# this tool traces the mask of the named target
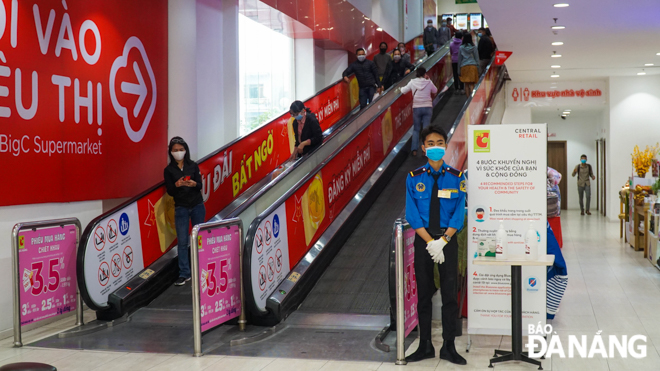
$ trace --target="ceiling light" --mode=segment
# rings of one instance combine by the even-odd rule
[[[660,56],[660,53],[656,53],[656,55]]]
[[[553,74],[552,76],[551,74],[551,78],[556,78],[561,77],[557,74]]]
[[[559,65],[552,65],[551,68],[556,69],[561,68],[561,66]]]
[[[560,30],[565,29],[565,26],[558,25],[550,27],[554,30]]]
[[[555,46],[560,46],[564,44],[563,42],[552,42],[552,45]]]
[[[380,32],[384,31],[383,30],[382,28],[378,27],[376,30]]]
[[[570,113],[571,112],[564,111],[563,114],[565,115],[569,115]]]
[[[550,56],[554,58],[559,58],[563,56],[560,54],[554,54]]]
[[[641,72],[637,73],[637,75],[642,76],[642,75],[646,75],[646,73],[644,72]]]
[[[649,63],[645,64],[645,66],[654,66],[654,64],[652,63]]]
[[[571,112],[571,109],[566,109],[563,111],[567,112]]]
[[[567,3],[557,3],[559,4],[555,4],[552,6],[559,8],[567,7],[570,5]]]

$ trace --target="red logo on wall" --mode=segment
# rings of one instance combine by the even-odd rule
[[[518,100],[519,95],[518,88],[514,88],[512,94],[513,100],[516,101]]]
[[[3,198],[0,205],[104,199],[133,196],[161,180],[165,160],[162,147],[167,143],[167,3],[159,0],[130,1],[74,0],[23,0],[0,2],[0,92],[0,119],[3,129],[0,133],[0,161],[14,169],[13,178],[25,180],[19,189],[7,183],[0,186],[0,192],[11,192],[12,196]]]
[[[512,52],[506,51],[498,51],[496,52],[495,61],[495,65],[499,66],[503,65],[508,58],[512,55]]]

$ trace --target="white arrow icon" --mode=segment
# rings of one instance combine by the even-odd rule
[[[138,84],[126,82],[121,82],[121,90],[125,93],[139,96],[138,100],[133,110],[133,114],[136,119],[138,115],[147,95],[147,88],[141,72],[137,62],[133,62],[133,67],[135,74],[138,80]]]

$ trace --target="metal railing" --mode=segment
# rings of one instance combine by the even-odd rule
[[[54,227],[61,227],[73,225],[76,229],[76,255],[80,243],[81,227],[80,221],[76,218],[63,218],[59,219],[32,222],[20,223],[16,224],[12,231],[12,264],[13,298],[14,304],[13,323],[14,347],[23,347],[22,338],[21,307],[21,283],[19,277],[20,273],[19,268],[19,249],[21,249],[21,243],[19,239],[21,230],[36,230]],[[79,289],[76,285],[76,326],[83,325],[83,305]],[[66,264],[75,264],[75,259],[70,262],[66,262]],[[41,285],[46,284],[42,280]]]
[[[242,274],[243,240],[243,226],[240,218],[234,218],[216,222],[210,222],[197,225],[192,229],[190,241],[191,256],[192,286],[192,295],[194,342],[194,356],[198,357],[202,355],[202,323],[201,286],[200,282],[202,278],[200,274],[199,248],[203,242],[198,242],[198,237],[201,237],[201,232],[216,230],[222,228],[228,229],[235,226],[238,226],[238,246],[234,247],[238,249],[239,261],[237,265],[237,274],[232,277],[238,279],[240,294],[240,313],[238,322],[239,330],[244,332],[246,323],[246,317],[244,307],[244,292]],[[227,276],[225,284],[229,285],[229,281],[231,277]],[[225,321],[216,323],[213,327],[220,325]]]

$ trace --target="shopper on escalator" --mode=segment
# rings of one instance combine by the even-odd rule
[[[452,39],[454,36],[455,38],[456,29],[452,24],[452,19],[451,17],[447,17],[446,20],[447,26],[450,30]]]
[[[168,194],[173,197],[175,205],[175,224],[178,241],[178,254],[179,276],[174,285],[181,286],[191,279],[189,237],[190,225],[192,221],[192,227],[205,221],[205,208],[201,192],[202,188],[202,177],[197,163],[191,160],[189,148],[186,142],[181,137],[175,136],[170,141],[168,151],[169,163],[164,170],[164,180]]]
[[[452,60],[452,64],[454,80],[455,93],[461,93],[464,88],[464,84],[460,81],[459,77],[458,68],[458,60],[460,48],[462,41],[463,34],[460,30],[455,32],[455,36],[452,40],[450,47],[450,51]]]
[[[381,42],[379,46],[379,54],[373,57],[373,61],[376,65],[378,70],[379,81],[383,82],[382,81],[383,77],[385,74],[388,64],[392,61],[392,57],[387,53],[387,49],[388,45],[384,42]]]
[[[487,34],[485,28],[481,27],[478,31],[479,40],[478,47],[480,70],[485,71],[495,52],[495,48],[491,38]]]
[[[437,45],[436,40],[438,36],[438,31],[433,25],[433,21],[429,19],[427,22],[427,26],[424,30],[423,35],[423,43],[426,51],[427,57],[434,53]]]
[[[411,152],[413,156],[417,155],[419,136],[420,131],[430,125],[433,108],[433,100],[432,96],[437,93],[438,89],[429,78],[424,67],[418,67],[416,71],[417,78],[411,80],[406,86],[401,88],[401,93],[405,94],[409,92],[413,92],[413,130]]]
[[[366,59],[366,51],[362,48],[356,49],[357,60],[350,65],[344,71],[342,75],[346,83],[350,83],[348,76],[352,74],[355,74],[359,87],[359,99],[361,109],[365,108],[373,99],[374,94],[378,91],[380,92],[381,85],[376,64],[372,61]]]
[[[405,44],[401,42],[401,43],[398,44],[397,48],[400,52],[402,57],[402,59],[404,62],[411,63],[411,55],[406,49],[406,48]]]
[[[393,60],[389,62],[385,73],[382,81],[384,90],[387,90],[388,88],[402,80],[404,76],[408,74],[414,67],[412,64],[403,60],[401,53],[398,49],[395,49],[393,53]]]
[[[458,71],[460,80],[465,84],[465,92],[468,98],[472,94],[473,88],[478,81],[480,76],[478,51],[473,42],[472,36],[469,32],[463,35],[462,44],[459,49],[458,64]]]
[[[323,136],[319,121],[309,108],[306,108],[302,101],[294,101],[290,107],[290,115],[295,118],[292,125],[295,138],[295,145],[293,157],[301,157],[309,153],[318,147],[323,141]]]
[[[440,28],[438,28],[437,38],[436,40],[438,48],[440,48],[445,45],[445,44],[451,40],[451,31],[447,26],[446,22],[443,21]]]

